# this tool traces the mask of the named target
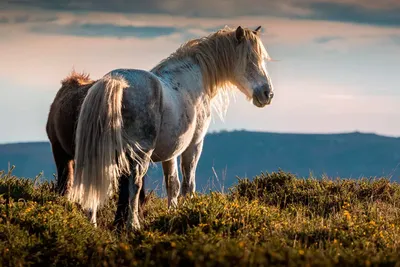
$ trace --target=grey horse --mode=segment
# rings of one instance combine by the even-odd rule
[[[273,97],[273,87],[266,68],[266,63],[270,58],[259,36],[260,28],[253,30],[239,26],[235,29],[226,27],[202,38],[190,40],[149,71],[136,69],[116,69],[111,71],[97,81],[90,87],[81,107],[77,124],[75,143],[75,170],[73,182],[68,193],[68,199],[79,203],[85,208],[92,211],[91,221],[96,224],[96,212],[98,207],[103,204],[115,189],[119,188],[119,196],[126,205],[127,213],[121,213],[122,218],[115,218],[127,223],[128,229],[140,229],[139,212],[139,194],[142,187],[142,178],[146,173],[150,162],[162,162],[164,176],[168,197],[168,207],[176,207],[178,195],[187,196],[195,192],[195,172],[203,147],[203,141],[211,120],[212,106],[223,106],[224,94],[232,88],[237,88],[257,107],[264,107],[270,104]],[[182,184],[179,182],[177,156],[181,157]],[[129,177],[125,187],[119,187],[119,177],[124,175]]]

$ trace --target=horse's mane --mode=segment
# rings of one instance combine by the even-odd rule
[[[214,97],[218,93],[218,89],[231,87],[231,84],[228,82],[235,68],[245,68],[249,60],[258,65],[261,64],[263,59],[269,59],[268,53],[264,47],[259,36],[249,29],[244,29],[245,35],[245,40],[239,45],[234,29],[226,27],[205,37],[190,40],[182,45],[173,53],[167,58],[163,60],[151,70],[152,72],[161,70],[169,65],[173,61],[179,61],[187,57],[191,57],[200,66],[203,76],[203,82],[210,97]]]
[[[94,83],[94,80],[91,79],[89,74],[83,73],[85,72],[79,73],[74,70],[73,70],[70,74],[61,81],[62,87],[75,88],[80,86]]]

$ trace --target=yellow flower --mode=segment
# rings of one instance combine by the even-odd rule
[[[176,243],[175,242],[171,242],[171,247],[176,247]]]
[[[346,215],[347,220],[350,220],[351,219],[351,215],[350,215],[349,211],[345,210],[343,213],[345,217]]]
[[[305,254],[304,250],[300,250],[298,251],[300,255],[304,255]]]
[[[122,243],[120,243],[120,245],[121,249],[126,250],[130,249],[129,248],[128,244]]]

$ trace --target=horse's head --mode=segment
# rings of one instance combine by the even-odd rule
[[[237,41],[237,61],[234,77],[234,82],[239,89],[250,99],[252,99],[253,104],[258,107],[263,107],[270,104],[274,95],[272,83],[266,68],[266,62],[269,58],[268,54],[259,36],[261,26],[254,30],[245,29],[240,26],[233,33]]]

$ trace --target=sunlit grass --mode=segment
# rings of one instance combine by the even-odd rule
[[[115,207],[115,197],[99,213],[99,227],[95,228],[90,224],[82,211],[75,205],[53,193],[54,186],[53,182],[42,182],[14,177],[9,172],[0,175],[0,262],[5,266],[37,265],[82,266],[92,265],[99,266],[262,266],[268,265],[295,266],[326,266],[339,264],[344,266],[393,265],[399,260],[400,215],[399,210],[400,186],[385,179],[336,180],[308,178],[300,179],[288,173],[278,172],[266,175],[262,174],[254,179],[239,179],[238,184],[225,194],[220,193],[198,194],[190,199],[180,199],[178,209],[167,210],[166,200],[151,194],[144,211],[143,229],[136,233],[124,233],[117,235],[111,226]]]

